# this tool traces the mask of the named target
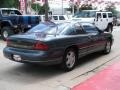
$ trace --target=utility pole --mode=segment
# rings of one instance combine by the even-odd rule
[[[48,21],[48,0],[45,0],[45,21]]]
[[[62,1],[62,16],[63,14],[63,0]]]

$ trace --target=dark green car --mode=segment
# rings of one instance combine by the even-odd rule
[[[113,38],[111,33],[101,31],[96,27],[92,24],[84,22],[85,23],[80,22],[76,22],[70,21],[72,22],[67,22],[56,25],[51,25],[47,26],[47,24],[40,24],[28,31],[27,33],[19,35],[15,35],[8,38],[7,42],[7,46],[5,47],[3,52],[5,57],[17,62],[28,63],[37,63],[43,65],[53,65],[57,64],[61,66],[64,70],[68,71],[72,70],[75,66],[78,59],[79,58],[88,54],[95,52],[102,51],[107,54],[108,53],[111,51],[111,46],[113,42]],[[41,27],[46,25],[46,27],[42,28]]]

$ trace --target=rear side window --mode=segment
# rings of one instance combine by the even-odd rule
[[[65,20],[64,16],[59,16],[59,20]]]
[[[97,18],[101,18],[101,13],[97,13]]]
[[[58,20],[58,16],[53,16],[54,21],[55,20]]]
[[[64,35],[76,35],[76,30],[75,29],[71,27],[67,27],[65,31],[61,33]]]
[[[107,18],[107,17],[106,13],[103,13],[103,18]]]
[[[19,15],[23,15],[18,11],[16,9],[15,12],[14,10],[15,14]]]
[[[76,34],[85,34],[85,33],[80,24],[79,23],[75,23],[74,26]]]
[[[93,25],[91,24],[83,24],[83,26],[84,30],[88,33],[99,33],[98,29]]]
[[[112,13],[108,13],[108,17],[111,18],[113,17]]]

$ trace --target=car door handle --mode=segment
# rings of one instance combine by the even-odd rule
[[[90,41],[96,41],[96,38],[92,38],[92,36],[88,36],[89,38],[90,39],[92,40]]]
[[[90,37],[89,35],[88,38],[92,39],[91,35]]]

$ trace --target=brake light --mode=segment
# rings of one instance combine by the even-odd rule
[[[41,42],[36,42],[34,46],[34,49],[37,50],[44,50],[44,51],[48,50],[48,45],[45,44]]]

